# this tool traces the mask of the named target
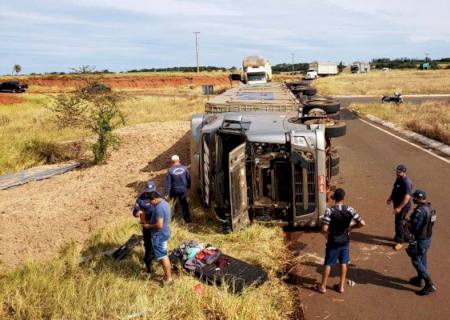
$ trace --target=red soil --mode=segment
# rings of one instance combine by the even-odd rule
[[[23,102],[23,98],[18,94],[12,94],[4,93],[0,93],[0,105],[4,105],[15,104]]]

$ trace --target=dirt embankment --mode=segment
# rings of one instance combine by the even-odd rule
[[[0,93],[0,105],[5,105],[22,103],[24,99],[20,95],[16,94],[4,93]]]
[[[7,268],[13,267],[29,259],[40,260],[48,259],[57,254],[59,249],[69,242],[83,243],[94,232],[107,224],[118,222],[131,217],[131,211],[136,193],[142,190],[144,182],[151,178],[156,181],[158,188],[163,188],[166,171],[170,163],[170,156],[177,153],[185,164],[189,164],[189,122],[165,122],[138,125],[121,129],[119,133],[123,139],[123,143],[118,151],[114,152],[107,164],[74,171],[42,181],[32,182],[16,188],[0,191],[0,262]]]
[[[112,76],[90,76],[86,77],[78,76],[35,76],[24,78],[23,81],[29,85],[31,90],[33,90],[33,86],[49,88],[68,89],[77,88],[86,84],[86,79],[93,81],[98,81],[106,84],[114,89],[142,89],[168,87],[175,87],[192,85],[196,86],[208,84],[215,85],[225,85],[229,84],[229,80],[226,74],[221,75],[213,75],[209,76],[203,75],[162,75]]]

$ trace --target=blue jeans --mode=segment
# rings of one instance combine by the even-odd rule
[[[412,263],[418,274],[418,277],[425,280],[425,281],[429,281],[430,277],[427,268],[427,252],[430,247],[431,243],[431,239],[427,239],[429,240],[418,240],[417,243],[418,248],[418,252],[417,256],[411,258]]]
[[[340,264],[347,264],[350,262],[349,249],[349,244],[347,243],[346,245],[340,246],[335,247],[327,245],[326,250],[324,265],[326,266],[330,266],[335,264],[339,261]]]

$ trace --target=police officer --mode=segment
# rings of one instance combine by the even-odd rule
[[[396,167],[396,173],[397,177],[394,184],[391,194],[387,200],[387,204],[389,205],[393,202],[393,212],[395,216],[395,235],[394,240],[396,243],[394,247],[395,250],[399,250],[402,249],[402,243],[409,241],[409,236],[406,228],[405,227],[406,220],[406,216],[411,207],[411,203],[412,181],[408,178],[406,173],[407,169],[405,165],[401,164]]]
[[[412,194],[413,201],[416,205],[411,216],[411,219],[408,225],[416,243],[411,245],[416,245],[414,254],[410,255],[412,263],[417,272],[417,276],[410,279],[410,283],[420,288],[423,280],[425,282],[425,286],[416,294],[424,296],[428,295],[436,291],[436,288],[433,284],[427,269],[427,252],[431,244],[432,231],[436,218],[435,211],[431,208],[431,203],[426,201],[426,193],[421,190],[417,190]]]
[[[155,207],[151,204],[150,199],[150,193],[155,192],[157,187],[153,181],[146,182],[144,190],[137,198],[132,212],[134,216],[140,219],[140,223],[144,225],[146,223],[151,220],[152,216],[155,211]],[[154,254],[152,245],[151,234],[151,229],[142,228],[145,253],[143,258],[148,274],[153,272],[152,262],[154,258]]]
[[[187,200],[187,192],[191,185],[191,178],[187,167],[180,163],[180,159],[178,155],[174,155],[171,157],[172,165],[169,169],[167,174],[165,188],[165,196],[175,200],[178,200],[182,208],[183,216],[184,221],[188,223],[191,222],[189,207]]]

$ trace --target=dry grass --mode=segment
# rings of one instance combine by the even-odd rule
[[[363,114],[370,114],[399,125],[405,128],[421,134],[428,137],[442,142],[450,146],[450,100],[446,102],[427,102],[419,105],[413,104],[404,104],[400,105],[390,104],[379,104],[363,105],[353,104],[349,107]]]
[[[46,163],[48,158],[43,147],[55,148],[55,143],[87,137],[89,133],[85,130],[70,128],[58,129],[53,120],[53,115],[47,108],[52,102],[51,97],[46,95],[24,94],[25,102],[11,105],[0,105],[0,175],[3,174]],[[140,123],[181,120],[188,120],[191,114],[203,111],[206,97],[196,94],[172,97],[168,96],[145,96],[129,97],[121,107],[127,119],[127,124],[131,125]]]
[[[291,293],[285,283],[275,275],[288,254],[280,229],[254,225],[240,232],[229,235],[224,235],[217,232],[211,219],[202,215],[197,217],[208,223],[185,228],[174,222],[172,226],[173,235],[168,245],[172,249],[183,240],[192,239],[212,244],[221,248],[223,252],[260,266],[268,272],[270,280],[258,288],[248,288],[240,295],[234,295],[224,287],[216,287],[203,284],[204,290],[203,294],[198,294],[192,289],[199,281],[183,271],[177,275],[173,286],[161,288],[159,284],[162,277],[161,267],[157,266],[157,274],[149,278],[143,271],[143,265],[140,259],[143,253],[141,248],[135,250],[131,257],[118,262],[101,253],[105,250],[117,247],[133,233],[139,233],[139,225],[133,223],[112,227],[92,237],[86,248],[82,251],[73,244],[68,246],[61,256],[48,263],[36,263],[30,262],[14,271],[0,275],[0,318],[5,319],[127,319],[127,315],[138,314],[147,319],[286,319],[294,309]],[[80,256],[88,256],[93,258],[79,267],[78,263]]]
[[[450,93],[450,70],[431,70],[427,71],[409,70],[402,71],[398,70],[392,70],[388,72],[374,71],[364,74],[358,74],[344,73],[337,76],[320,78],[313,83],[322,95],[381,95],[391,94],[396,91],[400,91],[404,94],[429,94]]]

